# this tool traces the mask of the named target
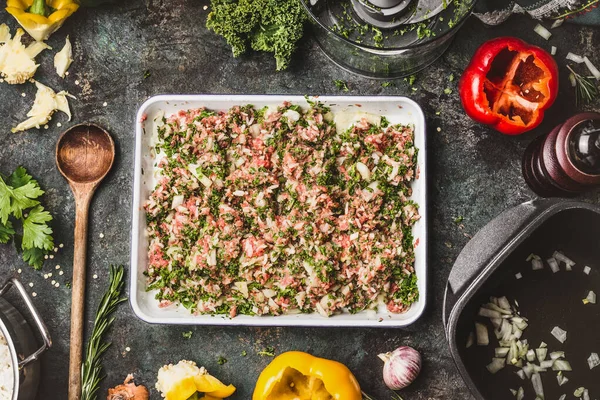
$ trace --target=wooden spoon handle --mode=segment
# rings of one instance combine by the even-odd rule
[[[72,287],[71,324],[70,349],[69,382],[68,400],[79,400],[81,396],[82,379],[81,374],[83,348],[84,344],[84,322],[85,300],[86,271],[87,238],[89,205],[93,193],[87,193],[81,194],[75,193],[76,209],[76,214],[74,238],[74,253]]]

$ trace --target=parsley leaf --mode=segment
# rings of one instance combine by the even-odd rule
[[[52,216],[40,206],[37,206],[32,209],[27,217],[23,222],[23,239],[22,246],[23,250],[34,248],[37,248],[47,250],[52,250],[54,246],[52,236],[52,229],[45,223],[52,220]]]
[[[30,182],[38,185],[37,181],[34,180],[31,175],[28,174],[24,167],[20,166],[8,177],[8,184],[13,188],[18,188],[24,186]]]
[[[0,223],[0,243],[5,244],[9,242],[12,237],[15,233],[12,224],[10,220],[9,220],[4,224]]]
[[[24,261],[26,262],[32,267],[37,270],[41,269],[44,261],[45,251],[41,249],[37,248],[30,248],[32,249],[27,249],[23,251],[22,256]]]
[[[40,187],[37,181],[32,178],[23,167],[18,167],[11,175],[6,178],[0,174],[0,243],[5,244],[12,239],[17,247],[23,251],[23,260],[36,269],[41,269],[46,255],[54,246],[52,235],[53,231],[47,223],[52,220],[52,216],[40,204],[38,199],[44,192]],[[21,222],[23,235],[17,234],[13,222]]]
[[[338,79],[333,81],[334,85],[336,86],[338,90],[340,90],[344,92],[349,92],[349,88],[346,82]]]

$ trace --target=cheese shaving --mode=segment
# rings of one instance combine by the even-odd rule
[[[55,55],[54,60],[54,66],[58,75],[62,78],[64,78],[67,71],[73,61],[72,54],[72,46],[68,36],[67,35],[65,44],[63,48]]]
[[[39,65],[35,63],[35,58],[41,51],[52,48],[43,42],[34,42],[27,47],[21,43],[21,39],[24,34],[23,30],[19,27],[11,40],[10,33],[6,24],[0,26],[0,43],[5,43],[0,49],[0,73],[6,82],[10,84],[21,84],[32,79]]]
[[[69,106],[67,96],[74,98],[74,97],[64,91],[56,93],[50,88],[36,81],[37,91],[33,106],[27,115],[29,118],[22,122],[12,129],[13,133],[30,129],[34,127],[38,129],[49,122],[55,111],[63,111],[71,120],[71,115]]]

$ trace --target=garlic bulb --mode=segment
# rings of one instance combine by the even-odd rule
[[[410,385],[416,378],[419,374],[421,369],[421,357],[419,352],[412,348],[407,346],[403,346],[391,352],[380,354],[379,357],[385,364],[383,370],[383,376],[385,384],[392,390],[400,390]]]

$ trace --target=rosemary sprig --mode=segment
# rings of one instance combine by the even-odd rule
[[[96,395],[101,381],[104,377],[102,373],[101,357],[112,343],[103,341],[105,335],[115,319],[112,315],[118,305],[126,300],[121,294],[123,289],[124,281],[123,283],[124,270],[123,266],[118,266],[110,265],[110,285],[102,298],[97,311],[91,338],[87,345],[84,362],[82,366],[82,389],[81,400],[93,400],[98,399]]]
[[[577,73],[569,66],[566,67],[571,71],[570,79],[575,81],[576,101],[576,106],[590,103],[597,99],[600,93],[598,87],[588,78]]]

